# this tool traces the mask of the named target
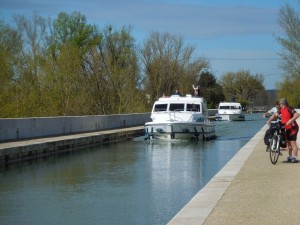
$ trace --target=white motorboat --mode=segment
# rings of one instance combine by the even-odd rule
[[[215,115],[220,119],[218,120],[235,121],[243,121],[245,120],[245,116],[242,111],[242,107],[240,103],[234,102],[221,102],[219,105],[218,110],[218,114]]]
[[[151,140],[156,139],[160,139],[171,140],[176,139],[193,140],[208,140],[216,138],[215,131],[215,123],[211,122],[208,117],[207,104],[203,97],[193,97],[190,95],[183,97],[178,96],[180,95],[173,95],[170,97],[162,97],[157,100],[154,104],[152,110],[151,116],[152,122],[145,123],[145,127],[146,137]]]

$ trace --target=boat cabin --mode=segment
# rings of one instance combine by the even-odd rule
[[[170,121],[197,121],[199,122],[204,121],[204,117],[207,117],[208,112],[207,108],[207,104],[203,97],[193,97],[190,95],[183,97],[177,95],[173,95],[169,97],[162,97],[157,100],[153,105],[151,117],[152,121],[163,121],[161,120]]]
[[[219,108],[217,109],[222,110],[242,110],[242,107],[240,103],[234,102],[222,102],[219,104]]]
[[[171,112],[175,111],[186,112],[198,112],[206,115],[207,113],[207,106],[206,102],[203,98],[193,97],[190,95],[183,97],[177,95],[173,95],[169,97],[163,97],[159,98],[159,100],[154,103],[153,107],[152,112]]]

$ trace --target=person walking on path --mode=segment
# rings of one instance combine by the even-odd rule
[[[299,115],[295,110],[295,109],[288,105],[287,99],[283,98],[282,98],[279,103],[280,107],[279,111],[275,113],[268,119],[267,124],[270,124],[271,121],[281,115],[281,120],[284,125],[284,127],[286,131],[286,138],[288,147],[288,151],[289,155],[287,158],[287,162],[298,163],[298,149],[296,141],[299,128],[298,124],[297,124],[296,120],[299,116]]]

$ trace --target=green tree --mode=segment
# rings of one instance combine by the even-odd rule
[[[58,16],[51,27],[51,34],[48,39],[48,49],[47,60],[44,66],[46,75],[45,78],[44,90],[46,94],[47,102],[51,102],[52,107],[47,111],[52,113],[52,115],[78,115],[98,113],[92,106],[91,86],[90,77],[93,76],[93,69],[94,65],[91,58],[102,38],[96,26],[87,23],[86,17],[78,12],[74,12],[70,14],[62,12]]]
[[[0,86],[0,106],[1,108],[0,113],[0,117],[4,118],[17,116],[19,111],[18,106],[19,103],[17,82],[14,71],[19,63],[19,56],[21,49],[21,39],[19,33],[14,29],[13,29],[8,25],[3,22],[5,21],[0,21],[0,81],[1,79]]]
[[[152,32],[149,37],[145,42],[141,51],[141,59],[143,64],[144,76],[144,83],[145,91],[150,97],[150,102],[151,104],[158,98],[164,94],[167,95],[174,93],[176,87],[180,88],[181,93],[191,93],[192,85],[194,83],[199,79],[200,74],[203,69],[208,67],[207,59],[194,57],[195,47],[185,46],[183,38],[168,34],[169,33],[160,34],[157,32]]]
[[[17,25],[19,31],[23,40],[23,60],[24,66],[23,71],[26,70],[33,76],[37,76],[40,69],[40,65],[43,60],[43,56],[45,53],[46,42],[48,34],[47,33],[47,20],[41,17],[37,12],[33,12],[32,16],[27,17],[23,15],[18,15],[14,16],[15,21]]]
[[[281,88],[279,89],[277,94],[279,99],[283,97],[287,99],[290,105],[294,107],[300,107],[300,93],[299,91],[300,79],[294,79],[289,77],[285,77],[283,81],[282,81],[279,86]]]
[[[232,72],[227,73],[222,76],[220,80],[220,83],[223,88],[224,94],[227,101],[231,100],[232,96],[236,97],[237,101],[251,101],[259,97],[258,94],[260,91],[264,90],[263,81],[264,81],[263,76],[259,74],[253,75],[248,71],[239,71],[234,73]]]
[[[14,17],[19,33],[22,38],[21,53],[19,56],[20,62],[15,70],[17,71],[16,78],[18,86],[19,104],[19,109],[22,116],[39,116],[43,115],[44,104],[43,97],[43,93],[41,88],[42,84],[42,65],[45,60],[46,40],[47,38],[46,19],[42,18],[37,12],[33,12],[31,16],[16,15]]]
[[[217,83],[217,80],[215,76],[211,73],[207,71],[201,73],[199,81],[200,90],[200,94],[206,99],[208,104],[208,108],[215,108],[218,106],[219,102],[224,101],[225,97],[223,93],[223,91],[222,86]]]
[[[82,71],[81,60],[79,52],[80,51],[78,46],[74,44],[70,43],[65,43],[61,48],[60,54],[57,58],[56,63],[56,69],[54,73],[48,73],[45,79],[45,85],[43,89],[45,93],[45,99],[48,104],[45,107],[50,115],[83,115],[88,114],[88,106],[87,102],[88,97],[85,82],[86,84],[86,80],[84,76],[82,76]]]
[[[63,12],[59,13],[58,17],[53,23],[53,29],[51,41],[53,54],[56,54],[59,49],[67,42],[70,42],[78,46],[80,50],[79,54],[82,58],[86,52],[101,42],[101,36],[96,26],[97,25],[92,25],[87,23],[86,17],[79,12],[74,11],[70,14]]]
[[[115,31],[112,26],[107,26],[103,33],[103,40],[97,47],[98,54],[97,58],[98,62],[96,61],[97,70],[93,79],[95,85],[92,89],[94,96],[98,96],[94,101],[103,114],[112,113],[122,113],[139,112],[144,111],[144,104],[145,100],[140,88],[141,79],[139,71],[137,52],[134,39],[131,34],[131,28],[124,27],[119,30],[115,29]]]
[[[280,53],[281,57],[281,62],[280,67],[284,70],[285,74],[283,82],[278,84],[278,97],[284,97],[288,99],[290,104],[296,107],[300,107],[300,100],[298,96],[300,96],[300,91],[297,85],[299,85],[300,81],[300,34],[299,30],[300,26],[300,22],[299,11],[297,11],[288,4],[283,5],[279,12],[279,24],[285,32],[285,36],[277,39],[283,48],[282,52]]]

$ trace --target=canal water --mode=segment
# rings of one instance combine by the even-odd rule
[[[262,128],[266,121],[261,114],[246,114],[246,122],[234,122],[218,121],[216,128],[218,139],[207,142],[184,141],[170,142],[152,142],[137,138],[132,141],[92,147],[57,156],[53,156],[11,166],[0,171],[0,225],[41,225],[51,225],[55,224],[70,225],[159,225],[166,224],[237,152],[244,145]]]

